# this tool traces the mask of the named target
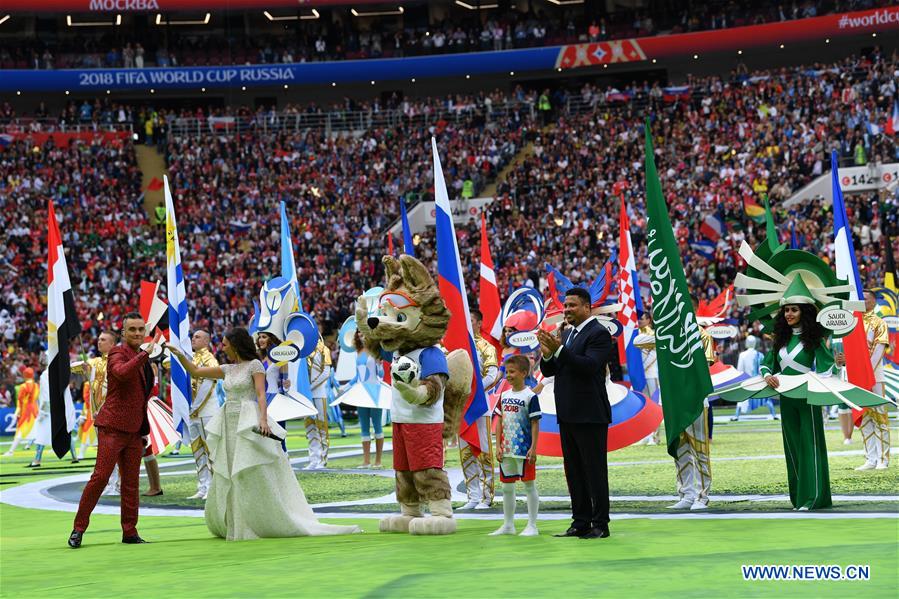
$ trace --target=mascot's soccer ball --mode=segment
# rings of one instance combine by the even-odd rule
[[[403,356],[393,362],[391,368],[391,373],[393,378],[406,384],[410,384],[414,381],[418,379],[420,372],[420,368],[417,362],[406,356]]]

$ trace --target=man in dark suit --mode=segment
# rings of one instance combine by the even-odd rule
[[[566,477],[572,504],[572,524],[566,532],[555,536],[588,538],[604,538],[609,536],[609,504],[607,454],[608,427],[611,421],[611,408],[605,387],[606,367],[612,355],[612,336],[591,314],[591,300],[587,290],[576,287],[566,291],[564,306],[565,326],[559,338],[543,330],[537,333],[542,353],[541,370],[544,376],[554,376],[554,392]]]
[[[122,542],[129,544],[146,543],[137,533],[139,501],[139,470],[144,448],[144,436],[149,434],[147,407],[153,384],[153,374],[148,358],[159,338],[159,333],[145,352],[140,348],[145,336],[145,322],[139,313],[128,313],[123,320],[123,342],[108,352],[107,381],[107,399],[94,419],[98,434],[98,447],[95,468],[83,492],[68,543],[71,548],[80,548],[83,535],[89,524],[89,519],[106,485],[115,465],[119,466],[121,485],[121,523],[123,531]]]

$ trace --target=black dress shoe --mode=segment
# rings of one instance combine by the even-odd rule
[[[608,527],[593,527],[579,538],[585,539],[606,538],[610,536],[610,532]]]
[[[150,542],[143,539],[138,535],[122,537],[122,544],[145,544]]]
[[[69,547],[76,549],[81,547],[82,542],[82,538],[84,533],[81,531],[73,530],[70,535],[68,542]]]
[[[581,537],[585,534],[589,533],[591,529],[579,529],[571,527],[563,533],[552,535],[555,537],[560,537],[558,538],[567,537]]]

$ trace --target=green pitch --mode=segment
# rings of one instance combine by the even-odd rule
[[[566,528],[566,520],[540,521],[541,537],[530,539],[485,536],[499,525],[501,506],[494,507],[491,520],[459,520],[459,533],[450,537],[426,538],[378,534],[376,520],[370,517],[329,522],[359,524],[367,532],[353,537],[274,539],[230,544],[210,536],[202,518],[142,517],[138,528],[151,545],[121,546],[118,516],[94,515],[82,549],[74,552],[65,545],[72,521],[72,513],[23,509],[0,504],[0,597],[113,597],[138,593],[151,597],[181,594],[202,597],[565,597],[789,597],[895,597],[899,582],[899,506],[895,500],[899,484],[899,468],[861,473],[853,470],[864,458],[840,453],[862,448],[858,435],[852,446],[844,446],[832,422],[827,435],[833,494],[868,496],[866,500],[842,500],[829,512],[833,519],[759,519],[753,516],[772,514],[794,516],[785,503],[724,500],[713,503],[711,512],[752,517],[748,519],[653,519],[641,517],[612,521],[612,538],[596,541],[551,538]],[[787,487],[778,422],[756,421],[716,425],[713,447],[713,494],[783,494]],[[674,470],[663,446],[634,446],[610,454],[610,486],[614,495],[671,495],[674,491]],[[390,492],[393,480],[362,472],[299,472],[298,477],[311,503],[380,497]],[[870,565],[870,581],[744,581],[741,565]],[[34,452],[19,450],[14,457],[0,460],[0,489],[54,477],[91,472],[92,460],[73,465],[47,454],[41,469],[25,469]],[[192,475],[163,476],[164,497],[142,500],[142,505],[200,507],[202,502],[185,499],[196,490]],[[539,458],[538,486],[543,497],[566,495],[560,459]],[[612,512],[651,516],[667,512],[664,501],[613,501]],[[332,455],[358,447],[358,428],[351,426],[345,439],[332,427]],[[288,441],[293,458],[305,456],[303,432],[294,425]],[[547,501],[540,506],[543,514],[568,514],[565,502]],[[176,461],[190,457],[186,453],[176,458],[159,458],[163,470],[190,471]],[[352,468],[361,464],[358,456],[331,459],[331,467]],[[849,516],[868,512],[893,514],[893,518],[853,519]],[[447,468],[458,468],[458,450],[447,450]],[[395,509],[392,504],[362,507],[370,513]]]
[[[612,521],[612,538],[596,541],[551,538],[550,534],[564,529],[564,522],[544,522],[538,538],[488,537],[498,522],[461,521],[457,535],[427,538],[378,534],[376,520],[352,520],[367,531],[355,537],[272,539],[232,544],[210,537],[201,518],[141,518],[140,531],[152,544],[140,546],[121,546],[117,516],[94,516],[83,547],[76,551],[65,546],[73,515],[3,507],[0,552],[3,597],[94,597],[141,596],[252,597],[555,597],[670,597],[679,592],[688,597],[776,596],[781,597],[894,597],[897,586],[897,525],[895,520],[634,520]],[[811,582],[743,581],[740,566],[746,564],[869,564],[871,577],[869,581]]]

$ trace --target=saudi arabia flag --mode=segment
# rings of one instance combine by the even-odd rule
[[[659,380],[669,455],[676,457],[679,435],[699,417],[703,409],[704,398],[712,392],[713,387],[700,336],[700,331],[693,308],[678,249],[656,169],[649,121],[645,125],[645,168],[648,254],[651,286],[652,312],[654,322]]]

